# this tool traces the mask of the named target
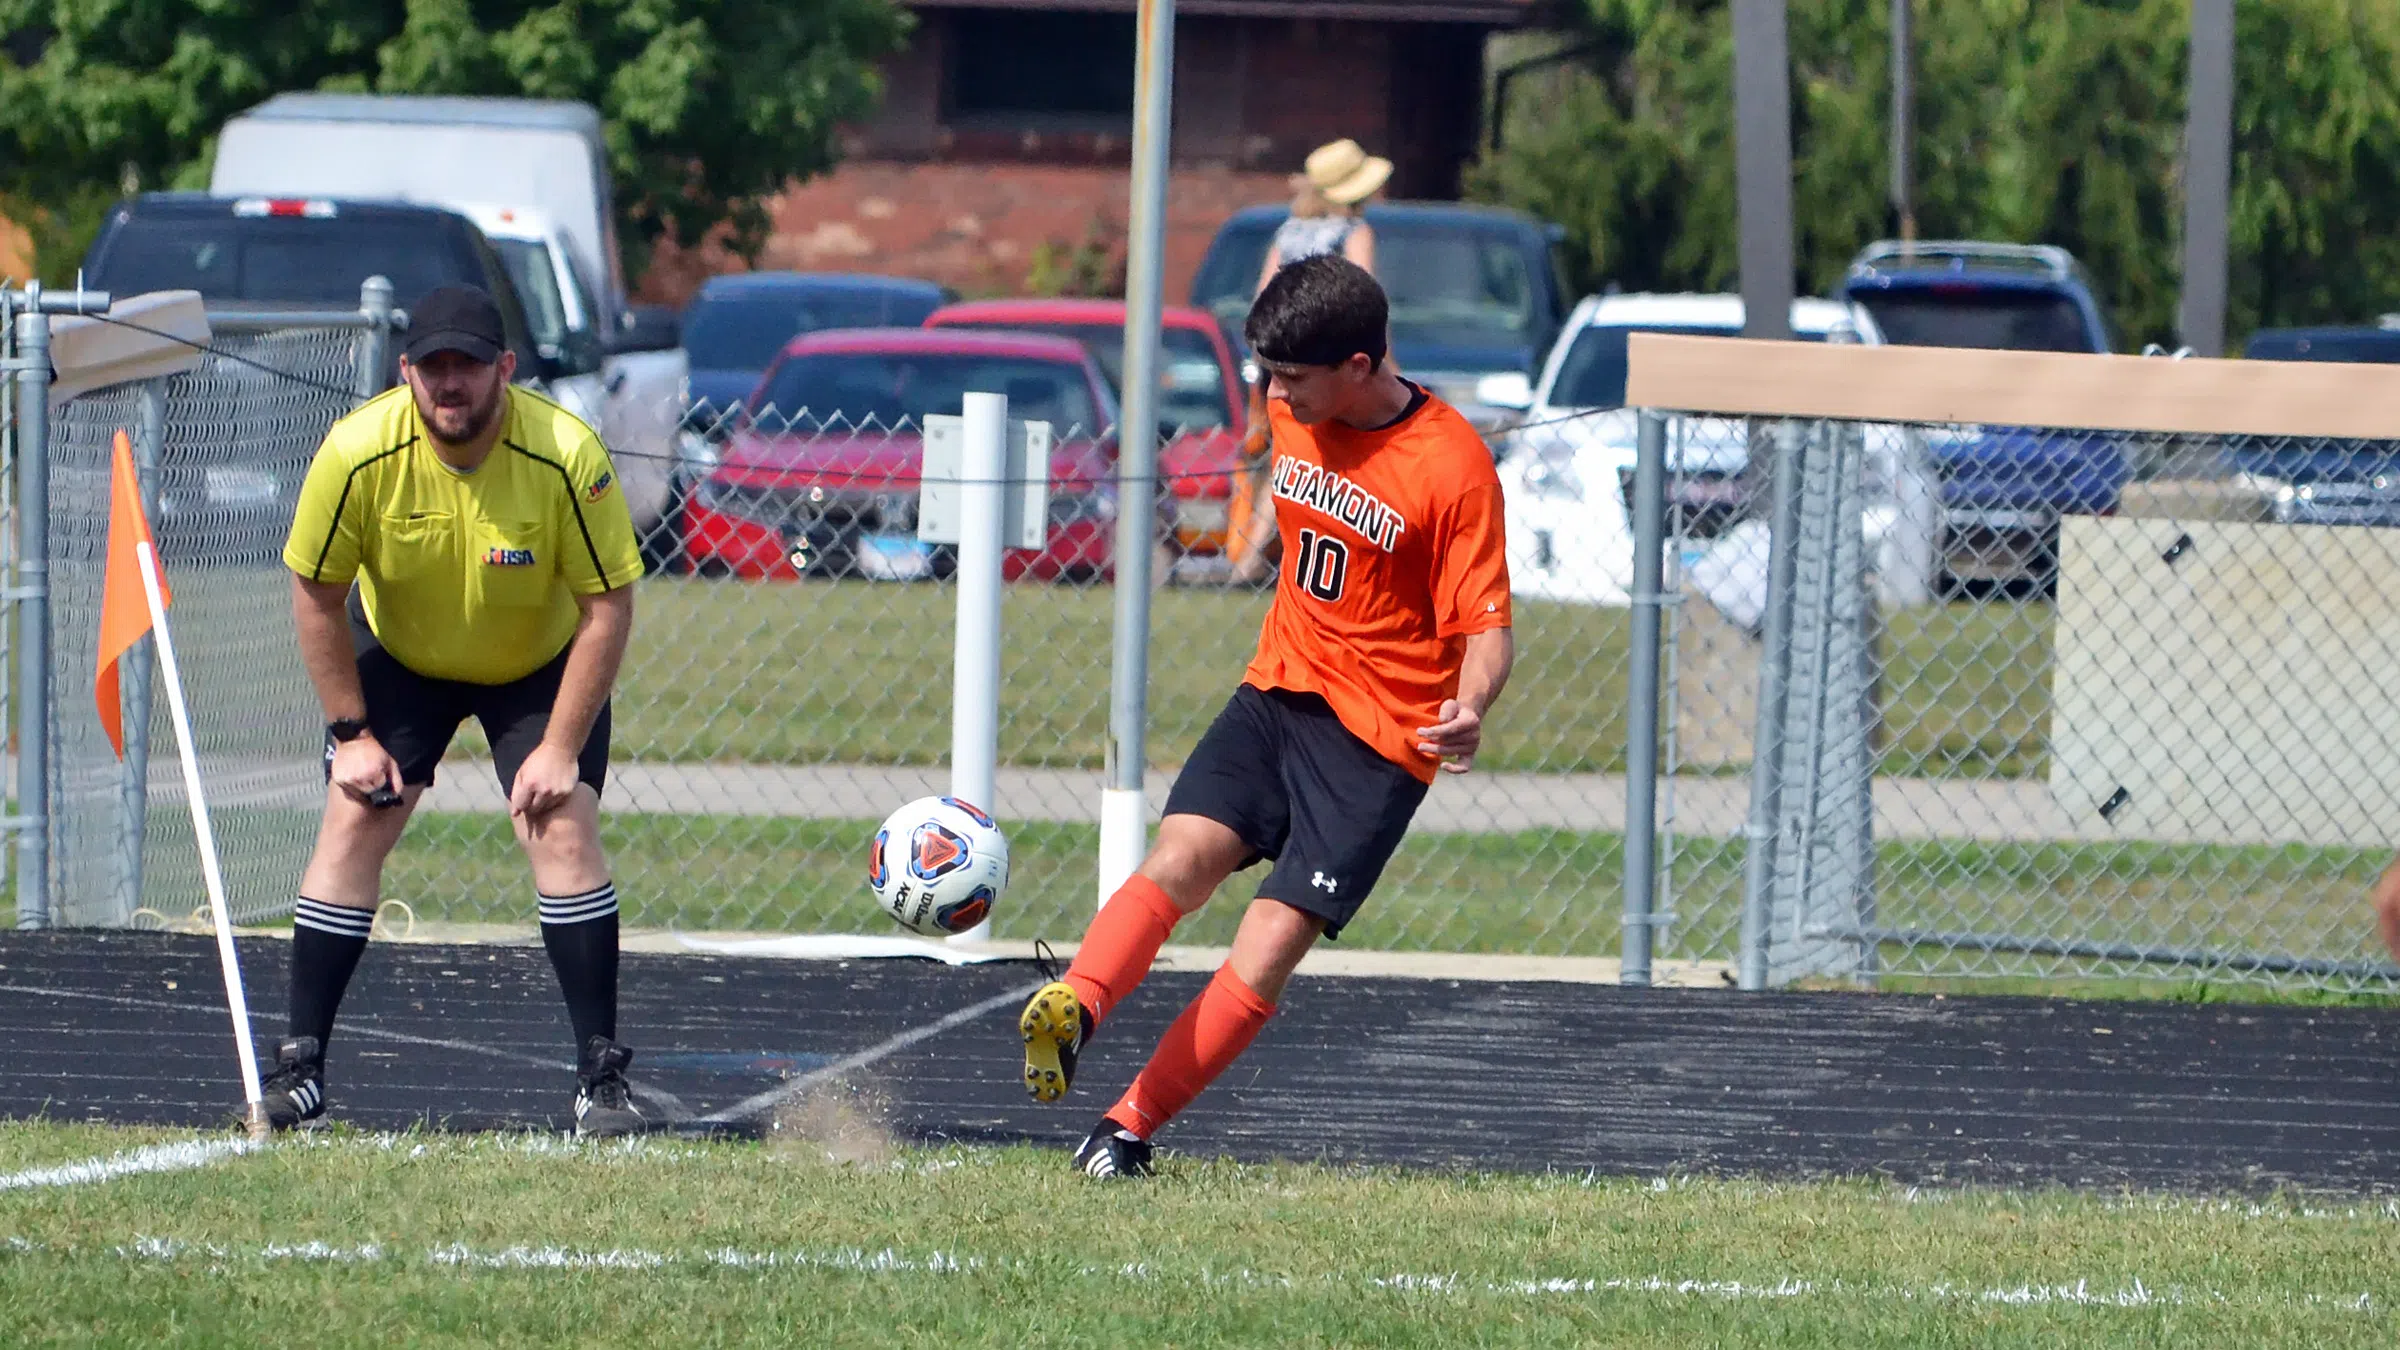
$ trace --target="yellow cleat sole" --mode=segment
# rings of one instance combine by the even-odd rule
[[[1072,1079],[1067,1057],[1075,1046],[1083,1025],[1080,1001],[1071,986],[1057,980],[1038,990],[1020,1016],[1020,1028],[1025,1046],[1024,1082],[1028,1091],[1037,1101],[1054,1102],[1064,1097]]]

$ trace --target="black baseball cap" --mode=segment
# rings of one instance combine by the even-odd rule
[[[455,351],[484,364],[496,363],[506,343],[501,311],[488,292],[471,285],[443,285],[426,294],[409,312],[409,327],[402,353],[413,364],[441,351]]]

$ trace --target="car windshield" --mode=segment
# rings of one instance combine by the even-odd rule
[[[840,328],[917,327],[937,306],[934,297],[893,290],[831,289],[795,289],[783,294],[703,298],[693,305],[684,325],[684,346],[692,367],[700,369],[764,369],[790,339],[810,332]]]
[[[2033,290],[1938,287],[1858,291],[1854,297],[1870,311],[1887,342],[1894,344],[1994,350],[2090,352],[2101,349],[2078,306],[2066,296]]]
[[[1431,345],[1520,347],[1540,337],[1539,295],[1525,250],[1510,233],[1466,220],[1377,220],[1374,225],[1376,272],[1389,295],[1393,342],[1402,347]],[[1193,285],[1194,303],[1211,310],[1230,332],[1238,333],[1247,313],[1274,228],[1273,222],[1231,226]]]
[[[1215,347],[1204,333],[1185,328],[1164,327],[1161,331],[1161,365],[1158,416],[1162,424],[1190,429],[1211,429],[1231,426],[1233,417]],[[953,326],[1001,329],[1067,337],[1079,341],[1088,349],[1114,389],[1122,390],[1124,328],[1117,324],[1050,323],[979,320]]]
[[[1588,326],[1578,334],[1568,351],[1548,399],[1549,407],[1609,410],[1623,406],[1628,375],[1628,334],[1642,332],[1711,337],[1739,337],[1740,328],[1716,325],[1613,324]],[[1824,341],[1825,333],[1800,331],[1793,335],[1799,341]]]
[[[825,425],[897,427],[904,423],[919,427],[926,415],[960,415],[968,391],[1006,394],[1011,419],[1050,422],[1055,433],[1098,434],[1107,421],[1094,406],[1083,368],[1056,361],[943,353],[813,353],[784,359],[772,369],[753,414],[768,424],[797,419],[812,427]]]
[[[403,306],[444,283],[486,283],[482,268],[464,232],[441,228],[438,217],[423,221],[389,219],[278,217],[136,217],[123,221],[87,284],[126,295],[166,290],[195,290],[206,300],[328,304],[354,308],[364,281],[378,274],[388,279]]]
[[[540,347],[555,350],[565,343],[567,321],[551,254],[545,242],[496,238],[491,240],[524,307],[534,342]]]

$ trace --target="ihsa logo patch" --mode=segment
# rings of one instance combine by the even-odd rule
[[[535,565],[535,556],[533,550],[496,547],[487,550],[484,561],[489,565],[499,567],[525,567]]]

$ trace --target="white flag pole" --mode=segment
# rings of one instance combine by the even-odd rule
[[[200,779],[188,710],[167,620],[154,548],[147,540],[137,544],[138,559],[160,665],[163,674],[212,917],[247,1106],[247,1126],[252,1138],[264,1139],[270,1134],[262,1099],[248,1008],[234,943],[215,838]]]

